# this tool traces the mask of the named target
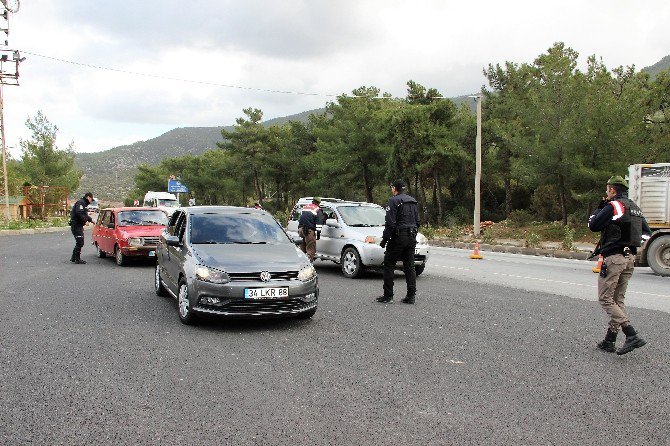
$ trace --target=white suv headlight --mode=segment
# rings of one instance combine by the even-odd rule
[[[416,237],[416,240],[418,244],[427,244],[428,240],[427,239],[423,234],[419,233],[418,233]]]
[[[213,269],[203,266],[198,266],[196,269],[196,279],[204,281],[219,284],[224,284],[229,282],[230,280],[229,276],[224,272]]]
[[[128,245],[136,247],[141,246],[145,243],[144,242],[143,238],[130,237],[132,238],[128,238]]]
[[[298,279],[299,280],[304,282],[308,281],[312,279],[316,276],[316,272],[315,268],[311,265],[308,265],[300,270],[297,277]]]

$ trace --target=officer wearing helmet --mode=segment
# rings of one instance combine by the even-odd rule
[[[628,283],[633,274],[635,256],[644,239],[649,237],[651,231],[639,207],[627,197],[628,183],[622,176],[613,176],[607,181],[606,196],[601,202],[597,210],[590,216],[588,226],[591,231],[600,232],[601,236],[593,255],[602,254],[603,262],[598,280],[598,300],[610,319],[604,340],[598,343],[597,347],[607,352],[615,352],[620,355],[627,353],[646,344],[645,340],[638,334],[631,324],[625,312],[625,294]],[[627,338],[619,350],[615,350],[615,342],[620,327]]]
[[[386,249],[384,257],[384,276],[383,295],[376,299],[380,303],[390,303],[393,299],[394,277],[395,266],[398,260],[402,260],[408,292],[402,302],[408,304],[414,304],[416,292],[416,274],[414,262],[414,255],[419,224],[418,205],[417,200],[405,193],[406,184],[401,180],[396,180],[391,185],[392,196],[389,200],[386,207],[385,226],[380,246]]]

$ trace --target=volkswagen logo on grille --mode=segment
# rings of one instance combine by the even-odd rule
[[[260,277],[261,281],[265,282],[269,282],[271,279],[271,275],[269,272],[265,271],[264,271],[260,273]]]

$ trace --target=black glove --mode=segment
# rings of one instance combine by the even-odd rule
[[[384,237],[380,243],[380,247],[385,248],[387,244],[387,239],[385,238]]]
[[[606,199],[602,199],[599,204],[597,209],[603,209],[609,202],[610,201]]]

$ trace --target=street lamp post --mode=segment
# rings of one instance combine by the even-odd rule
[[[481,123],[481,117],[482,113],[481,106],[483,97],[482,93],[477,93],[479,94],[471,96],[476,100],[477,123],[476,146],[476,162],[474,202],[474,237],[480,237],[480,198],[481,168],[481,138],[482,134]]]
[[[8,177],[6,161],[6,155],[5,136],[4,127],[3,104],[3,85],[0,81],[0,134],[2,150],[2,164],[4,185],[5,205],[5,216],[6,220],[10,220],[9,194],[8,185]]]

